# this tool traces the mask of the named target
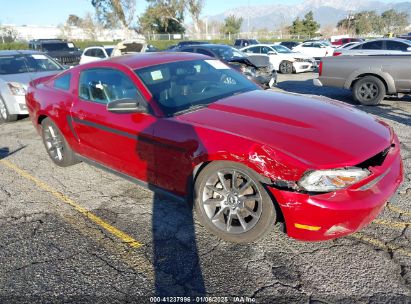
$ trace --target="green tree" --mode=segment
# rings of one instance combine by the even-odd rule
[[[221,29],[224,34],[238,34],[240,31],[243,20],[243,18],[241,17],[237,18],[235,15],[231,15],[226,18],[225,18],[223,27]]]
[[[298,36],[305,35],[306,33],[303,22],[298,16],[293,22],[289,29],[290,34]]]
[[[95,9],[98,20],[102,24],[107,28],[115,28],[119,25],[123,28],[127,30],[131,28],[136,16],[135,7],[136,9],[136,0],[91,0],[91,3]]]
[[[408,14],[404,12],[396,12],[395,10],[391,9],[386,11],[381,14],[382,24],[384,29],[384,33],[388,33],[390,32],[398,34],[402,33],[404,30],[408,25]]]
[[[141,30],[145,32],[149,31],[153,31],[157,33],[180,33],[185,32],[184,21],[184,13],[185,5],[184,0],[147,0],[149,5],[143,15],[139,19],[139,23]]]
[[[309,11],[304,17],[304,18],[302,21],[303,26],[305,31],[305,34],[309,35],[310,37],[314,36],[317,31],[319,30],[320,26],[321,25],[314,20],[313,12],[311,11]]]

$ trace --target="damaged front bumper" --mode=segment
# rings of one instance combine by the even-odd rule
[[[394,194],[401,183],[403,178],[403,167],[398,146],[387,155],[382,167],[373,167],[373,174],[369,178],[346,189],[322,194],[311,194],[294,191],[282,190],[272,187],[267,187],[278,203],[284,216],[287,234],[291,237],[301,240],[310,241],[317,241],[331,239],[352,233],[362,228],[367,225],[375,219],[381,211],[390,197]]]

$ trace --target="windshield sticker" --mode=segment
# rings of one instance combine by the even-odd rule
[[[153,81],[160,80],[164,79],[163,78],[163,76],[161,70],[156,70],[158,71],[153,71],[151,72],[151,76]]]
[[[35,59],[43,59],[43,60],[48,58],[44,55],[40,54],[34,54],[30,56],[33,57]]]
[[[222,62],[218,60],[205,60],[205,62],[206,62],[216,69],[229,69],[231,68],[227,66],[227,65]]]
[[[68,47],[70,48],[74,48],[75,47],[73,43],[67,43]]]

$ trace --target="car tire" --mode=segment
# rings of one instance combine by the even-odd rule
[[[12,122],[17,120],[18,116],[19,115],[14,114],[10,114],[6,104],[2,98],[0,98],[0,121],[3,122]]]
[[[270,231],[276,221],[277,215],[274,204],[267,192],[260,181],[258,175],[247,167],[237,163],[226,161],[220,161],[209,164],[201,171],[196,179],[194,187],[194,201],[196,212],[201,223],[210,231],[220,238],[229,242],[242,243],[247,243],[252,242],[261,238]]]
[[[282,61],[279,66],[279,71],[283,74],[292,74],[293,70],[293,66],[291,62],[289,61]]]
[[[372,76],[365,76],[356,81],[353,87],[352,92],[354,100],[362,104],[363,105],[370,106],[379,104],[382,101],[386,94],[386,89],[384,84],[379,78]]]
[[[49,118],[45,118],[41,123],[42,127],[42,137],[44,145],[49,156],[54,163],[59,166],[64,167],[70,166],[75,164],[79,162],[76,158],[74,153],[70,147],[59,129],[53,121]]]

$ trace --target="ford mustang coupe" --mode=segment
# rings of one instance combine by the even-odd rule
[[[371,222],[379,213],[401,183],[403,173],[399,141],[391,128],[384,123],[352,107],[339,102],[325,101],[265,91],[220,61],[199,54],[183,53],[153,53],[137,55],[129,55],[78,66],[54,76],[45,77],[32,81],[25,97],[32,122],[41,136],[47,151],[53,162],[62,167],[83,161],[118,174],[164,194],[194,202],[198,217],[202,224],[220,238],[235,242],[251,242],[261,237],[272,228],[275,222],[282,222],[287,234],[294,238],[314,241],[334,238],[354,232]]]

